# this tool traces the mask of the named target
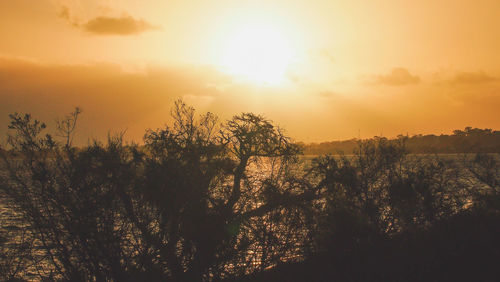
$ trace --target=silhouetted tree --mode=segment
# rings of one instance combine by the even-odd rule
[[[124,217],[122,206],[116,192],[124,186],[130,185],[128,180],[135,178],[134,163],[122,146],[120,138],[110,138],[106,147],[96,143],[82,150],[78,150],[71,146],[71,134],[74,127],[72,120],[64,121],[71,128],[63,128],[65,135],[64,146],[57,142],[50,135],[40,136],[45,125],[28,115],[22,116],[14,114],[9,128],[14,130],[14,134],[9,136],[8,142],[11,147],[11,153],[2,155],[9,177],[2,188],[3,192],[11,201],[17,212],[21,213],[24,222],[37,250],[38,259],[49,266],[38,269],[40,277],[78,281],[111,279],[124,280],[135,251],[129,244],[131,230],[130,225]],[[75,121],[80,112],[78,109],[69,117]]]
[[[467,199],[466,190],[461,184],[459,177],[452,165],[438,158],[424,158],[416,156],[409,156],[405,148],[405,138],[390,141],[384,138],[359,142],[358,150],[351,156],[342,155],[337,157],[329,156],[320,157],[313,160],[311,172],[318,180],[318,187],[326,201],[319,213],[320,217],[320,227],[317,233],[326,244],[336,244],[327,248],[354,248],[353,244],[368,244],[375,240],[395,234],[427,227],[462,210]]]
[[[252,264],[265,265],[272,258],[262,253],[263,243],[258,234],[258,224],[265,220],[266,232],[285,240],[282,229],[277,228],[271,229],[274,224],[280,224],[281,218],[269,218],[270,214],[293,206],[294,200],[300,204],[305,200],[304,189],[295,187],[288,170],[297,160],[298,148],[277,128],[262,117],[252,114],[242,114],[219,126],[215,116],[208,114],[197,120],[194,115],[194,109],[178,101],[173,112],[174,126],[147,132],[145,139],[145,178],[135,199],[144,199],[137,208],[148,206],[150,210],[147,222],[140,222],[139,217],[133,216],[136,212],[131,201],[129,214],[138,219],[137,224],[143,235],[143,242],[151,245],[166,264],[166,270],[174,280],[192,280],[214,279],[249,270]],[[282,252],[273,252],[279,255],[283,256]]]
[[[494,247],[498,246],[495,236],[500,200],[498,154],[464,155],[460,163],[458,157],[409,154],[407,144],[412,138],[401,136],[397,139],[376,138],[356,142],[352,155],[320,156],[310,162],[301,160],[301,145],[293,142],[282,130],[260,115],[244,112],[222,123],[211,113],[196,117],[195,110],[178,100],[172,111],[173,122],[166,127],[146,132],[143,146],[125,144],[122,135],[110,136],[105,144],[97,142],[78,148],[73,145],[74,133],[81,110],[77,110],[57,122],[55,138],[44,132],[46,125],[28,115],[12,114],[7,148],[1,148],[2,170],[0,176],[0,193],[2,206],[0,236],[0,279],[80,281],[201,281],[263,279],[268,272],[274,280],[309,280],[399,281],[424,280],[434,276],[440,278],[439,268],[448,269],[463,255],[482,262],[475,250],[498,257],[497,248],[491,251],[480,244],[468,246],[468,241],[480,241]],[[437,138],[462,149],[469,140],[496,140],[496,131],[467,128],[448,137],[424,136],[413,139],[432,143]],[[470,262],[474,269],[483,269],[481,265]],[[483,278],[493,275],[488,267]],[[447,239],[454,232],[459,232],[452,241]],[[283,270],[298,274],[285,276]]]
[[[297,154],[301,151],[280,129],[261,116],[247,113],[235,116],[225,123],[219,123],[214,115],[209,113],[196,119],[194,109],[178,100],[172,113],[174,124],[163,129],[146,131],[144,147],[124,145],[121,136],[110,137],[106,145],[96,142],[84,148],[76,148],[72,144],[75,125],[81,111],[77,109],[57,124],[60,143],[49,135],[42,135],[45,125],[29,116],[12,115],[10,128],[15,132],[9,136],[10,150],[2,154],[8,177],[3,180],[2,192],[21,215],[38,253],[39,278],[77,281],[96,280],[134,280],[144,276],[151,280],[197,281],[218,279],[259,271],[284,261],[299,260],[307,242],[307,227],[303,224],[307,202],[312,199],[311,187],[294,172],[299,171]]]

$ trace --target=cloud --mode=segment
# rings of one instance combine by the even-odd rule
[[[63,5],[61,7],[58,15],[59,17],[60,18],[65,20],[73,26],[75,27],[79,27],[79,25],[78,21],[74,16],[71,9],[67,6]]]
[[[446,83],[438,84],[424,83],[418,87],[404,88],[405,95],[401,95],[401,88],[362,87],[358,88],[334,88],[308,85],[297,88],[282,88],[249,86],[219,72],[215,68],[184,65],[170,66],[149,66],[136,71],[125,70],[117,64],[58,65],[0,56],[0,141],[0,145],[5,134],[9,120],[7,115],[14,112],[29,113],[52,126],[54,118],[63,116],[77,106],[84,110],[76,137],[79,144],[85,144],[90,137],[105,140],[108,133],[126,130],[126,140],[141,141],[145,128],[158,128],[171,121],[169,114],[174,100],[181,97],[196,108],[198,113],[209,111],[217,114],[222,122],[238,112],[252,112],[262,114],[287,129],[290,135],[298,140],[313,141],[351,138],[358,136],[358,128],[363,136],[384,135],[391,136],[406,132],[446,132],[469,125],[476,127],[499,128],[498,111],[500,104],[500,81],[456,87]]]
[[[455,75],[450,81],[451,84],[477,84],[493,82],[499,79],[485,73],[481,71],[482,72],[460,72]]]
[[[142,19],[136,19],[128,15],[124,15],[120,17],[112,17],[100,16],[93,19],[89,21],[82,25],[83,29],[88,32],[99,35],[132,35],[142,33],[146,31],[151,30],[158,29],[158,27],[153,25]]]
[[[18,112],[27,112],[47,122],[70,111],[76,106],[83,108],[84,112],[82,130],[88,132],[81,135],[86,137],[91,136],[102,139],[107,135],[108,130],[114,131],[127,129],[127,136],[140,141],[145,128],[162,126],[169,116],[169,111],[173,101],[181,97],[199,97],[210,101],[224,92],[216,86],[230,84],[232,79],[208,67],[181,66],[149,67],[137,72],[126,72],[119,65],[107,64],[75,65],[51,65],[10,58],[0,58],[0,101],[2,101],[0,109],[0,136],[5,136],[9,113]]]
[[[60,11],[59,13],[59,17],[66,20],[70,20],[70,11],[68,7],[66,6],[62,6]]]
[[[407,69],[403,68],[394,68],[389,74],[383,75],[378,75],[373,77],[371,83],[375,84],[379,84],[393,86],[400,86],[414,84],[418,84],[420,81],[420,76],[412,75]]]
[[[161,29],[160,27],[152,24],[143,19],[133,17],[127,14],[124,14],[120,16],[108,16],[102,15],[83,22],[75,17],[72,9],[65,5],[61,5],[59,13],[59,17],[65,20],[73,26],[81,29],[89,33],[97,35],[117,35],[124,36],[140,34],[147,31]],[[110,12],[111,7],[106,9]]]

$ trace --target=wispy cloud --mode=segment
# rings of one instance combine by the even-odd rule
[[[66,6],[62,6],[62,7],[59,13],[59,17],[63,19],[70,20],[70,11],[68,7]]]
[[[379,84],[393,86],[400,86],[412,84],[418,84],[420,81],[420,76],[412,75],[407,69],[403,68],[393,68],[391,72],[387,74],[383,75],[378,75],[374,76],[370,82],[374,84]]]
[[[13,58],[0,57],[0,99],[2,103],[0,110],[0,137],[6,128],[8,113],[16,112],[30,112],[46,121],[51,121],[52,114],[61,115],[76,106],[83,107],[88,123],[83,127],[90,131],[95,133],[100,137],[104,137],[109,129],[128,127],[131,135],[139,140],[143,133],[143,126],[147,126],[148,122],[144,120],[151,116],[160,115],[168,116],[168,108],[175,99],[185,96],[214,99],[224,92],[216,87],[231,83],[231,79],[211,68],[205,67],[178,66],[148,67],[135,72],[125,71],[118,65],[108,64],[74,65],[54,65],[34,62]],[[165,120],[152,120],[149,124],[161,125]],[[134,133],[134,128],[129,128],[135,124],[141,124]]]
[[[479,72],[460,72],[455,75],[450,81],[451,84],[476,84],[492,82],[498,80],[498,78],[485,73],[481,71]]]
[[[97,17],[93,19],[82,25],[85,31],[95,34],[102,35],[130,35],[142,33],[149,30],[157,29],[159,28],[155,26],[142,19],[136,19],[128,15],[126,15],[119,17],[107,17],[103,16]]]
[[[97,35],[115,35],[124,36],[140,34],[147,31],[161,29],[161,27],[154,25],[143,19],[134,17],[130,15],[126,14],[119,16],[110,16],[104,15],[98,16],[86,21],[77,20],[73,17],[71,9],[68,6],[62,5],[59,13],[59,17],[65,20],[75,27],[83,30],[86,32]]]

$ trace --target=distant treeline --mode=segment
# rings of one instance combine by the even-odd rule
[[[431,134],[425,135],[420,134],[411,136],[412,137],[400,135],[395,139],[401,139],[405,141],[407,149],[409,153],[424,154],[444,153],[448,154],[459,153],[500,153],[500,131],[494,131],[491,129],[484,129],[467,127],[463,130],[454,130],[452,135],[441,134],[440,136]],[[304,154],[309,155],[334,154],[342,153],[347,154],[352,154],[359,146],[360,139],[349,139],[351,140],[324,142],[320,143],[311,143],[307,144],[302,142],[297,143],[303,148]],[[373,139],[386,138],[380,137],[374,137]]]

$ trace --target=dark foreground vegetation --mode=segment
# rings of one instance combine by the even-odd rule
[[[500,275],[497,265],[500,258],[500,184],[498,154],[457,155],[452,158],[408,154],[405,137],[394,140],[379,138],[358,142],[353,156],[321,156],[307,163],[299,157],[301,150],[277,127],[261,116],[245,113],[220,124],[212,114],[196,117],[192,108],[178,101],[173,111],[174,122],[170,127],[146,132],[143,147],[124,143],[121,136],[111,136],[105,145],[97,142],[83,148],[72,146],[72,140],[79,110],[58,122],[56,137],[44,133],[45,125],[28,115],[12,115],[7,148],[3,149],[0,184],[2,211],[0,241],[0,280],[93,281],[444,281],[495,281]]]

